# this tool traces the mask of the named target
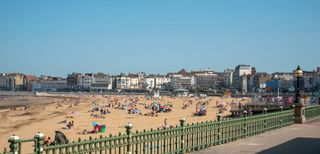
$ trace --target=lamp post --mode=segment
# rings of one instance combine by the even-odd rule
[[[294,104],[295,106],[295,123],[304,123],[306,122],[305,113],[305,105],[301,100],[300,90],[301,88],[300,82],[302,75],[303,77],[303,72],[300,67],[299,65],[295,71],[294,69],[294,76],[295,76],[297,80],[296,85],[296,91]]]
[[[303,74],[303,72],[300,68],[300,66],[298,66],[298,68],[294,71],[294,75],[296,78],[297,79],[296,84],[296,90],[295,99],[295,103],[301,103],[300,87],[300,82],[302,81],[300,81]]]

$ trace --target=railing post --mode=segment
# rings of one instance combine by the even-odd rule
[[[184,141],[185,143],[184,138],[185,123],[185,118],[184,117],[180,119],[181,134],[181,136],[180,141],[181,139],[180,146],[180,154],[184,154],[185,153],[184,146]]]
[[[218,145],[222,144],[221,143],[222,138],[221,129],[221,120],[222,114],[220,113],[217,114],[218,126]]]
[[[247,125],[248,127],[247,122],[247,114],[248,114],[246,110],[244,112],[243,110],[244,117],[245,123],[244,121],[244,126],[243,131],[244,129],[244,133],[243,137],[247,137]]]
[[[132,131],[133,125],[130,123],[129,123],[124,127],[126,128],[127,140],[127,147],[126,154],[131,154],[130,147],[131,143]]]
[[[278,127],[281,127],[283,123],[283,121],[284,121],[282,116],[281,115],[280,122],[280,126]],[[283,112],[283,106],[281,104],[280,108],[280,112]]]
[[[44,149],[43,150],[44,144],[44,134],[39,132],[34,136],[35,142],[34,152],[37,154],[42,154]]]
[[[267,114],[267,110],[269,109],[265,108],[264,109],[263,113],[266,114]]]
[[[19,144],[20,138],[14,134],[13,135],[9,137],[8,142],[10,143],[9,148],[10,148],[10,152],[14,154],[19,154],[22,152],[20,151],[19,150]]]
[[[264,120],[263,131],[261,132],[265,132],[267,128],[267,118],[265,115]],[[264,108],[264,114],[267,114],[268,109],[266,108]]]

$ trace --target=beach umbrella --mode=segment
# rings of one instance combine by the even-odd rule
[[[98,126],[100,124],[97,122],[92,122],[93,127],[94,126]]]

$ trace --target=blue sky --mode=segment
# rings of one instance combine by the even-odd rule
[[[112,74],[143,71],[150,73],[163,73],[177,71],[182,68],[189,70],[211,68],[217,71],[222,71],[226,68],[233,68],[238,64],[249,64],[256,67],[258,71],[274,72],[279,71],[292,71],[299,63],[305,70],[310,70],[320,66],[320,6],[320,0],[220,0],[205,0],[197,1],[191,0],[131,1],[106,1],[102,0],[90,1],[86,0],[24,1],[2,0],[0,4],[0,72],[19,72],[37,74],[47,74],[63,76],[71,72],[104,72]]]

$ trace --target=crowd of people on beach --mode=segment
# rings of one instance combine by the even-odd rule
[[[106,96],[98,99],[93,97],[92,99],[92,108],[88,111],[91,117],[95,119],[105,119],[115,110],[120,110],[127,111],[127,114],[133,115],[142,116],[158,117],[160,113],[165,114],[174,110],[174,102],[169,102],[165,103],[161,100],[154,100],[153,103],[150,99],[146,102],[146,98],[140,97],[130,97]],[[206,97],[200,98],[184,98],[182,103],[182,110],[187,109],[195,105],[195,112],[190,113],[190,116],[207,116],[208,112],[207,108],[211,99]],[[84,129],[77,133],[82,135],[93,134],[105,132],[107,127],[103,124],[94,123],[92,129]],[[74,128],[74,121],[69,121],[68,118],[75,118],[78,112],[74,111],[69,115],[65,117],[67,118],[57,123],[63,125],[62,130],[69,130]],[[216,102],[216,106],[221,114],[228,109],[228,103],[221,99]],[[159,128],[166,129],[174,127],[168,123],[168,119],[165,118],[162,125],[161,124]],[[63,107],[62,103],[58,101],[56,109]],[[239,108],[243,105],[239,102]],[[49,137],[48,142],[51,141]],[[106,101],[100,101],[104,99]],[[177,98],[173,98],[173,100]]]

